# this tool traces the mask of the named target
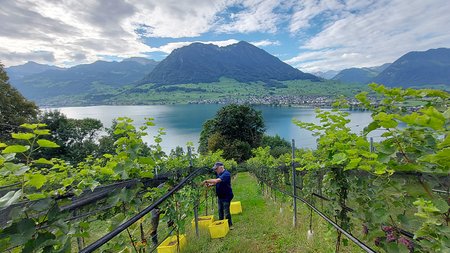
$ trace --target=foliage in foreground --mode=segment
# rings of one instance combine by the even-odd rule
[[[45,124],[23,124],[21,132],[12,134],[12,138],[25,144],[10,144],[0,143],[0,185],[10,190],[0,200],[0,210],[7,217],[3,217],[0,229],[0,251],[9,250],[16,252],[73,252],[73,241],[78,238],[78,248],[82,248],[79,241],[90,240],[98,228],[91,226],[90,219],[99,220],[108,225],[108,229],[112,230],[161,196],[166,192],[156,188],[146,187],[143,183],[146,178],[152,178],[154,174],[177,170],[172,179],[172,185],[181,177],[189,172],[189,154],[171,157],[165,155],[160,146],[164,133],[161,128],[154,138],[156,144],[149,147],[141,140],[146,134],[146,128],[154,125],[151,119],[147,120],[146,125],[137,129],[129,118],[119,118],[114,130],[116,136],[115,151],[99,158],[89,157],[80,163],[73,165],[57,158],[34,157],[43,149],[57,149],[60,145],[48,139],[50,133]],[[193,200],[199,196],[199,188],[194,184],[179,193],[163,206],[166,211],[166,219],[173,221],[174,228],[179,234],[184,228],[183,215],[192,209]],[[113,183],[126,182],[137,178],[139,182],[135,187],[113,189],[109,198],[86,206],[76,211],[91,214],[73,219],[74,212],[61,210],[71,204],[72,197],[79,197]],[[107,252],[116,252],[124,250],[151,248],[145,243],[143,230],[139,230],[139,226],[149,226],[148,219],[141,219],[129,228],[126,233],[122,233],[101,249]],[[216,161],[223,160],[220,152],[200,156],[192,155],[193,166],[210,166]],[[236,167],[235,161],[225,161],[226,167]]]
[[[347,113],[336,109],[331,111],[317,110],[317,117],[320,121],[320,125],[297,121],[293,121],[300,127],[312,131],[318,138],[317,150],[296,150],[296,162],[300,165],[297,169],[301,176],[304,197],[317,204],[321,202],[313,194],[327,197],[331,201],[325,202],[321,201],[329,215],[337,218],[339,225],[355,234],[361,234],[367,242],[387,252],[445,252],[450,248],[449,207],[448,195],[441,195],[432,189],[448,191],[450,164],[450,123],[449,94],[443,91],[403,89],[398,88],[390,89],[372,84],[371,88],[379,95],[379,100],[374,103],[367,98],[367,92],[356,96],[366,108],[372,110],[372,121],[361,135],[349,132]],[[289,154],[276,158],[270,155],[268,148],[254,150],[255,158],[250,159],[247,164],[253,171],[273,184],[283,188],[290,179],[286,168],[290,161]],[[380,142],[375,144],[375,151],[371,152],[367,134],[376,130],[382,133]],[[409,99],[420,100],[424,106],[415,108],[407,108],[402,105]],[[338,233],[336,251],[339,251],[341,241],[348,242]],[[414,239],[406,237],[404,231],[414,232]]]

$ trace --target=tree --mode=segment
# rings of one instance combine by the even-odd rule
[[[291,144],[286,140],[282,138],[278,135],[278,134],[274,136],[264,135],[261,142],[261,147],[270,147],[270,154],[276,158],[277,158],[283,154],[291,152]]]
[[[214,118],[205,122],[200,137],[200,142],[199,151],[203,153],[210,151],[214,152],[220,149],[224,151],[223,157],[226,159],[234,159],[239,162],[244,161],[251,157],[251,149],[260,146],[265,129],[262,113],[247,105],[237,105],[233,104],[221,108],[216,114]]]
[[[9,79],[3,65],[0,62],[0,132],[0,140],[8,140],[12,137],[10,135],[13,131],[17,131],[18,126],[22,124],[31,122],[35,120],[39,110],[37,106],[32,102],[23,97],[21,93],[16,89],[9,84]]]
[[[75,164],[84,160],[89,155],[99,156],[99,147],[96,141],[97,139],[97,134],[103,127],[102,123],[98,120],[89,118],[81,119],[70,119],[60,112],[55,110],[56,111],[46,111],[39,116],[39,122],[47,125],[47,127],[51,132],[53,139],[61,148],[55,149],[50,149],[41,154],[45,157],[60,157]]]

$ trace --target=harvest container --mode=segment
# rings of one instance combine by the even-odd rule
[[[214,222],[210,225],[209,226],[209,230],[211,238],[215,239],[216,238],[221,238],[226,236],[229,231],[228,219],[223,219],[225,220],[219,220]]]
[[[177,243],[178,245],[177,236],[175,235],[173,236],[171,236],[164,240],[157,248],[157,253],[177,253]],[[179,237],[180,247],[180,251],[186,246],[187,242],[186,238],[184,234],[181,234]]]
[[[212,224],[214,220],[214,216],[212,215],[208,215],[210,216],[199,216],[198,219],[198,223],[199,229],[208,229],[209,225],[211,225]],[[195,218],[194,218],[191,223],[193,228],[194,230],[195,228]]]
[[[242,213],[242,209],[241,202],[239,201],[234,201],[236,202],[231,202],[230,205],[230,213],[233,214],[237,214]]]

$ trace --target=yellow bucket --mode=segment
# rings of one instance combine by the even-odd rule
[[[219,220],[214,222],[210,225],[209,226],[209,230],[211,238],[215,239],[216,238],[222,238],[226,236],[229,231],[228,219],[223,219],[225,220]]]
[[[171,236],[164,240],[157,248],[157,252],[160,253],[177,253],[177,243],[178,245],[177,236],[175,235],[173,236]],[[183,234],[182,233],[179,237],[180,247],[180,251],[185,247],[187,243],[186,236]]]
[[[199,229],[208,229],[209,225],[211,225],[214,221],[214,216],[212,215],[208,215],[210,216],[199,216],[198,219],[198,223]],[[191,220],[192,228],[195,229],[195,218]]]
[[[236,202],[231,202],[230,205],[230,213],[233,214],[237,214],[242,213],[242,209],[241,202],[239,201],[234,201]]]

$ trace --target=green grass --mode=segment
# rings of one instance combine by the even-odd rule
[[[292,221],[293,214],[290,205],[290,199],[283,198],[287,202],[283,204],[279,195],[276,202],[269,197],[264,197],[255,179],[248,173],[239,173],[233,181],[233,190],[235,194],[235,201],[241,201],[243,210],[242,214],[232,216],[234,227],[225,238],[217,239],[211,239],[207,233],[202,233],[198,239],[190,226],[187,229],[188,245],[183,252],[206,252],[210,253],[217,252],[334,252],[335,245],[336,231],[332,229],[321,218],[314,214],[313,217],[313,226],[314,234],[311,239],[307,239],[307,232],[309,228],[309,210],[302,203],[298,203],[298,224],[296,228],[293,228]],[[349,242],[348,246],[341,246],[341,252],[361,252],[361,249]],[[214,217],[217,218],[217,212]]]
[[[338,94],[348,96],[353,96],[363,90],[367,90],[367,86],[363,85],[356,85],[339,83],[334,81],[313,82],[306,80],[301,80],[285,81],[281,82],[287,87],[281,88],[270,87],[261,82],[255,82],[250,84],[246,83],[241,83],[232,79],[225,78],[221,78],[220,82],[193,84],[188,84],[172,85],[169,87],[177,87],[191,89],[201,89],[205,92],[197,91],[188,92],[182,91],[173,91],[171,92],[155,90],[152,85],[143,85],[139,93],[128,93],[124,96],[119,95],[108,100],[107,102],[118,103],[172,103],[184,103],[196,101],[228,99],[228,98],[239,99],[243,99],[252,96],[258,97],[287,95],[292,96],[335,96]]]
[[[65,106],[96,105],[100,104],[105,105],[140,105],[163,104],[185,104],[193,102],[208,103],[213,103],[224,100],[237,99],[253,101],[248,98],[256,98],[276,96],[288,96],[292,97],[311,96],[323,96],[336,97],[340,95],[351,98],[362,91],[369,91],[368,85],[343,83],[331,80],[324,80],[320,82],[312,82],[308,80],[300,80],[280,81],[281,87],[268,86],[262,82],[242,83],[232,79],[223,77],[217,82],[207,83],[187,84],[169,85],[164,88],[181,88],[181,89],[170,91],[158,89],[154,84],[146,84],[138,86],[129,85],[119,88],[115,88],[111,86],[97,83],[92,84],[91,90],[75,94],[54,96],[36,100],[40,104],[59,106]],[[419,88],[433,88],[445,90],[449,90],[449,85],[435,85],[433,86],[422,86]]]

